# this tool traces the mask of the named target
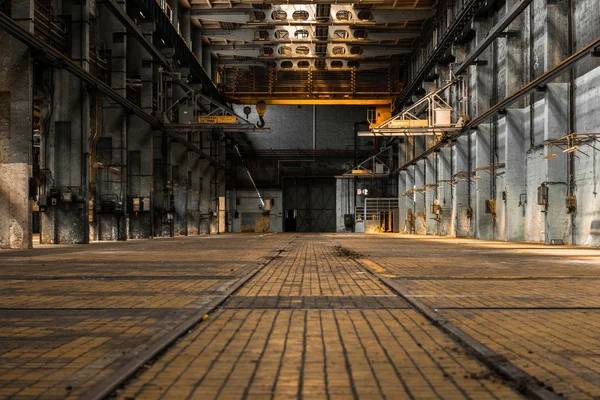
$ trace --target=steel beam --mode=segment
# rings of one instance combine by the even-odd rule
[[[485,38],[479,43],[477,45],[465,59],[461,65],[456,69],[455,74],[458,75],[464,72],[477,58],[498,36],[502,34],[505,29],[515,20],[532,1],[533,0],[521,0],[513,6],[489,32]]]
[[[219,92],[214,83],[181,35],[179,33],[171,21],[160,7],[159,3],[155,0],[129,0],[134,2],[148,15],[154,19],[157,25],[157,29],[165,39],[169,41],[175,50],[175,57],[184,64],[189,66],[191,75],[199,79],[203,86],[202,89],[205,93],[222,103],[226,102],[225,97]]]
[[[448,29],[435,48],[427,58],[416,75],[412,78],[411,82],[397,99],[396,104],[400,107],[409,100],[409,99],[418,88],[426,76],[433,68],[438,61],[455,40],[462,31],[464,27],[474,16],[476,12],[481,6],[484,0],[469,0],[463,7],[460,13],[454,20],[452,24]]]
[[[342,98],[336,99],[305,99],[287,98],[283,96],[270,98],[266,97],[264,98],[259,96],[255,97],[248,97],[231,95],[231,99],[234,103],[247,105],[252,104],[256,104],[258,100],[262,100],[269,105],[348,105],[353,106],[386,105],[391,106],[392,98],[388,97],[387,98],[369,99],[346,99]]]
[[[253,124],[167,124],[166,127],[169,131],[183,133],[199,132],[202,133],[211,132],[215,130],[215,129],[220,130],[226,133],[244,133],[248,132],[261,133],[266,133],[270,131],[269,127],[264,129],[258,128]]]
[[[187,140],[176,133],[166,129],[164,125],[158,120],[133,103],[122,96],[109,86],[79,66],[65,55],[61,53],[42,40],[38,38],[15,23],[11,18],[0,12],[0,26],[3,30],[17,39],[30,48],[36,50],[49,59],[54,61],[58,65],[72,74],[90,87],[117,103],[151,125],[153,129],[164,131],[172,138],[186,147],[191,151],[199,155],[214,165],[220,168],[226,169],[227,168]]]
[[[100,4],[104,5],[127,29],[128,33],[132,34],[144,48],[149,53],[166,69],[170,71],[171,67],[167,62],[167,61],[154,45],[145,38],[141,30],[127,14],[123,8],[117,4],[115,0],[102,0]]]
[[[594,56],[595,51],[600,45],[600,38],[597,38],[580,50],[567,58],[560,63],[537,78],[527,84],[509,96],[481,114],[464,127],[463,130],[447,137],[445,142],[438,143],[395,170],[394,172],[405,170],[411,165],[425,158],[444,147],[448,142],[466,134],[473,129],[496,113],[505,109],[511,104],[523,96],[541,88],[568,70],[575,63],[588,56]]]

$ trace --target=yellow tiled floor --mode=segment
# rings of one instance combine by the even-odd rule
[[[0,398],[43,399],[77,398],[148,347],[170,333],[173,328],[189,319],[211,300],[220,296],[242,276],[265,261],[272,252],[290,240],[286,235],[263,237],[256,235],[244,235],[244,240],[232,241],[229,235],[216,237],[180,238],[72,246],[44,247],[24,252],[0,252]]]
[[[417,299],[479,342],[485,345],[566,398],[579,399],[600,399],[600,322],[600,250],[564,246],[552,247],[533,244],[490,242],[447,238],[351,235],[345,236],[331,235],[337,242],[361,255],[364,265],[376,272],[394,278],[406,297]]]
[[[378,398],[453,399],[471,398],[484,399],[489,398],[506,399],[519,397],[452,341],[395,295],[391,290],[328,240],[319,235],[303,235],[250,281],[210,320],[171,349],[120,394],[121,398],[166,399],[304,398],[309,399],[353,398],[372,399]]]
[[[228,235],[44,248],[22,252],[0,252],[0,398],[78,398],[148,346],[164,337],[254,268],[268,260],[276,249],[286,248],[207,319],[172,346],[116,394],[122,398],[211,399],[317,398],[510,399],[520,396],[373,275],[366,268],[394,281],[408,299],[417,299],[458,328],[566,398],[600,398],[600,252],[595,250],[467,240],[389,235],[299,235],[268,235]]]

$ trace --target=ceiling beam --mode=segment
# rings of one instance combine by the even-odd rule
[[[24,29],[14,22],[11,18],[0,12],[0,26],[6,32],[30,48],[38,51],[45,57],[58,63],[61,67],[86,84],[106,97],[112,100],[141,119],[151,125],[153,129],[159,130],[164,132],[179,143],[183,145],[191,151],[199,155],[214,165],[220,168],[228,169],[215,159],[187,140],[176,133],[169,130],[157,119],[124,97],[112,88],[82,68],[69,58],[45,42]]]
[[[302,24],[323,24],[328,25],[337,23],[347,25],[349,21],[318,22],[313,19],[305,21],[295,21],[291,19],[282,21],[276,21],[271,19],[269,14],[265,20],[258,21],[252,20],[251,14],[254,9],[221,9],[214,8],[210,9],[191,9],[191,17],[203,20],[237,23],[243,24],[251,22],[261,24],[279,25]],[[426,19],[434,15],[431,9],[409,9],[391,9],[387,10],[381,9],[371,9],[372,17],[370,21],[360,21],[355,14],[352,20],[354,25],[363,24],[381,24]],[[356,13],[356,10],[351,11]]]

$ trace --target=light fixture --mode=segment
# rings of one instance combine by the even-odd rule
[[[542,158],[546,159],[550,159],[558,157],[556,156],[558,155],[554,153],[550,153],[548,154]]]
[[[578,150],[579,150],[579,146],[573,146],[568,148],[564,150],[563,149],[563,153],[568,153],[566,154],[572,153]]]
[[[472,177],[474,178],[472,179],[476,180],[481,179],[481,176],[477,175],[476,175]]]

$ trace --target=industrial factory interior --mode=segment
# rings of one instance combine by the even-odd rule
[[[0,399],[164,400],[510,399],[600,399],[600,35],[600,0],[0,0]]]

